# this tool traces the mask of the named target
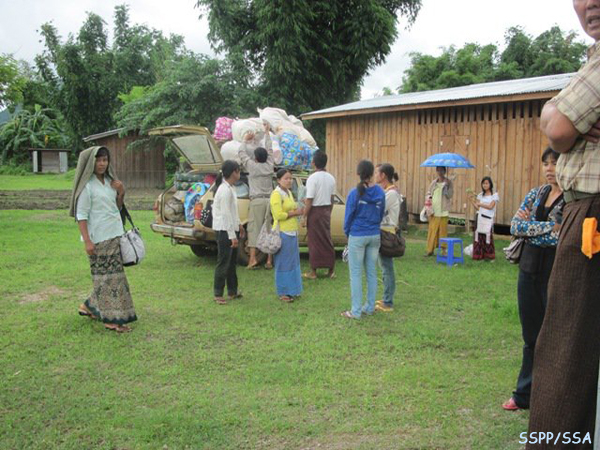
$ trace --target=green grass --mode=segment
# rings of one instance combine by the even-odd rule
[[[36,174],[32,173],[25,175],[0,175],[0,190],[72,190],[75,173],[75,169],[62,174]]]
[[[338,279],[305,282],[305,293],[297,303],[281,304],[274,295],[273,272],[238,270],[245,298],[221,307],[213,304],[211,292],[214,258],[199,259],[185,246],[175,246],[149,231],[151,212],[133,213],[147,243],[148,256],[141,266],[126,269],[139,319],[131,334],[119,335],[104,330],[101,324],[76,316],[76,309],[91,287],[89,268],[75,224],[64,211],[2,211],[0,218],[0,376],[0,448],[15,449],[383,449],[518,449],[519,434],[527,429],[528,412],[506,413],[499,408],[514,388],[521,357],[520,327],[516,306],[516,268],[501,259],[494,263],[469,262],[450,269],[424,257],[424,241],[409,240],[407,255],[397,261],[397,310],[352,322],[338,315],[350,305],[347,265],[338,261]]]

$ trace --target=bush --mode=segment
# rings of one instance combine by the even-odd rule
[[[0,175],[28,175],[32,174],[32,167],[31,163],[17,164],[13,162],[9,162],[4,164],[0,165]]]

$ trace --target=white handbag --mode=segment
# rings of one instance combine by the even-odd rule
[[[267,212],[265,216],[265,220],[259,234],[256,247],[263,253],[272,255],[277,253],[280,249],[282,244],[280,234],[279,221],[273,229],[271,219],[270,208],[267,208]]]
[[[131,266],[139,264],[145,256],[145,246],[138,228],[134,225],[130,215],[125,206],[123,204],[122,215],[129,220],[132,228],[124,233],[120,238],[120,247],[123,266]]]

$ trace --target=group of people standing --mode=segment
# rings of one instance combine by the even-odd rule
[[[317,269],[327,269],[328,278],[335,278],[335,251],[331,237],[331,216],[336,185],[334,177],[326,171],[327,157],[326,152],[316,151],[313,157],[314,173],[307,179],[305,206],[299,203],[292,192],[293,178],[291,171],[283,167],[275,172],[277,186],[273,187],[273,175],[275,168],[268,124],[265,124],[265,147],[256,148],[253,152],[253,157],[249,155],[245,143],[240,147],[238,155],[248,174],[249,189],[248,242],[250,256],[247,269],[254,270],[259,268],[257,257],[257,243],[260,232],[266,222],[279,232],[281,246],[275,255],[268,255],[266,269],[274,268],[276,290],[280,300],[286,303],[292,302],[301,295],[303,290],[302,279],[317,279]],[[234,185],[240,178],[241,167],[236,161],[228,160],[223,163],[215,185],[215,193],[213,203],[213,230],[217,233],[218,255],[214,278],[214,291],[215,301],[220,304],[228,303],[223,294],[226,285],[229,299],[239,298],[243,295],[238,290],[236,268],[238,237],[245,232],[239,221]],[[298,236],[300,226],[307,227],[311,271],[305,274],[301,273]],[[244,139],[248,142],[254,138],[250,132]]]

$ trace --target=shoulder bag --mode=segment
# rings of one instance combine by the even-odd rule
[[[145,256],[145,246],[138,228],[134,224],[130,215],[124,204],[121,210],[122,217],[125,217],[130,223],[132,228],[124,233],[120,238],[120,247],[123,266],[131,266],[139,264]]]
[[[272,217],[270,211],[270,206],[268,206],[264,222],[257,239],[257,248],[263,253],[272,255],[277,253],[281,247],[281,240],[279,224],[278,221],[274,229],[272,225]]]
[[[404,255],[406,246],[404,237],[403,239],[400,229],[396,229],[396,233],[388,232],[390,231],[381,230],[381,235],[380,254],[387,257],[401,257]]]

